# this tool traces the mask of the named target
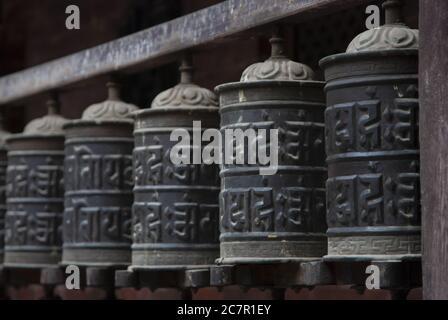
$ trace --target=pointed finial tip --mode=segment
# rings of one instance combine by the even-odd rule
[[[271,45],[271,58],[281,57],[285,57],[284,42],[285,42],[283,38],[277,35],[273,35],[270,39],[269,41]]]
[[[179,69],[181,76],[180,82],[183,84],[187,84],[192,83],[192,76],[194,68],[193,68],[191,60],[191,56],[187,54],[185,54],[182,59]]]
[[[402,5],[402,1],[400,0],[387,0],[383,2],[382,6],[384,9],[392,7],[400,7]]]
[[[402,6],[403,4],[401,0],[385,0],[387,1],[383,2],[382,6],[385,11],[385,23],[386,25],[391,24],[402,24],[401,13]]]
[[[59,104],[58,97],[56,93],[52,93],[48,99],[47,98],[46,105],[48,110],[48,114],[51,115],[60,113],[59,112]]]
[[[112,79],[106,83],[106,87],[108,88],[108,100],[119,100],[120,98],[120,90],[121,86],[115,81]]]

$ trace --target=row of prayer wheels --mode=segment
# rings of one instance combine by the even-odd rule
[[[418,32],[400,23],[398,2],[386,0],[386,25],[362,33],[349,44],[347,52],[330,56],[321,60],[326,82],[317,81],[309,66],[286,59],[283,50],[283,40],[276,35],[271,39],[272,55],[267,61],[248,66],[239,82],[223,84],[216,88],[217,95],[192,83],[192,67],[186,59],[180,68],[181,80],[178,85],[157,95],[150,108],[140,110],[121,101],[117,85],[110,82],[108,100],[85,109],[82,119],[69,121],[58,114],[56,100],[50,100],[48,115],[29,123],[22,134],[2,134],[0,154],[0,182],[2,186],[0,214],[4,219],[4,265],[12,267],[34,267],[58,264],[68,265],[117,267],[130,265],[134,269],[157,268],[182,268],[194,265],[209,265],[219,261],[225,263],[264,263],[298,261],[323,258],[333,260],[414,259],[421,255],[418,117]],[[263,173],[261,163],[174,163],[170,156],[176,143],[169,137],[175,128],[194,134],[193,121],[201,121],[201,134],[208,129],[275,129],[278,133],[278,161],[275,174]],[[233,140],[222,143],[222,149],[235,144]],[[264,140],[264,147],[272,146],[271,142]],[[187,143],[191,151],[197,146]]]

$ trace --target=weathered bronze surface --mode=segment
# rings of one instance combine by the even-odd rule
[[[61,222],[63,207],[63,185],[64,137],[62,127],[67,120],[57,114],[57,102],[53,99],[48,102],[48,115],[30,122],[25,128],[23,133],[11,135],[7,140],[8,153],[7,184],[6,194],[7,198],[7,210],[5,220],[5,266],[12,267],[35,267],[56,264],[60,262],[61,246]]]
[[[212,264],[219,255],[218,233],[219,229],[218,225],[219,209],[218,203],[219,185],[218,169],[216,165],[198,164],[174,164],[170,158],[170,151],[178,141],[170,141],[170,135],[173,129],[183,128],[192,134],[193,121],[201,121],[202,130],[209,128],[218,128],[219,124],[218,104],[214,93],[191,83],[191,68],[186,60],[181,67],[181,81],[178,85],[159,94],[154,100],[150,109],[138,111],[136,115],[134,161],[135,183],[134,191],[132,265],[134,269],[142,269],[154,267],[184,267],[190,265],[203,265]]]
[[[130,263],[131,225],[131,206],[133,201],[132,190],[133,183],[132,178],[133,121],[129,115],[138,108],[120,101],[117,85],[112,82],[108,84],[109,90],[109,95],[107,100],[101,103],[92,105],[84,111],[82,119],[72,121],[63,127],[66,133],[65,152],[65,198],[63,252],[63,264],[71,264],[93,266],[122,266]]]
[[[4,238],[5,234],[4,230],[4,226],[6,210],[6,179],[7,161],[7,157],[6,138],[11,134],[3,129],[3,120],[4,119],[0,118],[0,264],[3,263],[4,249]]]
[[[275,37],[271,39],[272,55],[266,62],[255,64],[247,68],[243,74],[240,82],[221,85],[216,88],[220,95],[221,130],[230,129],[279,129],[278,171],[273,175],[259,175],[260,164],[252,165],[232,165],[224,164],[221,171],[222,187],[220,196],[221,260],[225,263],[256,263],[316,259],[326,254],[325,193],[324,185],[326,178],[324,147],[324,104],[323,82],[314,81],[314,72],[305,65],[288,60],[283,53],[282,39]],[[224,144],[234,143],[226,140]]]
[[[327,57],[320,62],[328,82],[325,88],[327,97],[326,122],[326,146],[329,177],[327,184],[327,217],[329,242],[327,259],[333,259],[414,258],[420,256],[420,219],[418,111],[418,85],[417,81],[418,61],[418,31],[410,29],[399,22],[399,2],[386,0],[386,25],[366,31],[355,38],[348,47],[347,52]]]

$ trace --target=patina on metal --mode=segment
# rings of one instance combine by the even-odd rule
[[[386,1],[383,5],[386,11],[386,25],[368,30],[357,36],[349,45],[346,53],[332,55],[321,60],[320,65],[325,70],[327,105],[325,116],[326,126],[326,146],[329,177],[327,184],[327,217],[329,242],[327,259],[355,259],[360,260],[383,259],[408,259],[421,257],[421,227],[419,173],[418,94],[418,30],[410,29],[400,22],[400,1]]]
[[[32,121],[25,127],[23,133],[11,135],[6,141],[8,150],[7,185],[6,193],[7,201],[7,210],[5,220],[5,251],[4,264],[8,267],[41,267],[59,263],[61,255],[61,223],[64,199],[63,176],[64,152],[64,135],[62,126],[68,121],[58,114],[58,103],[54,97],[48,101],[48,115]]]
[[[6,210],[6,179],[7,161],[7,157],[6,138],[11,134],[3,129],[3,116],[0,112],[0,264],[3,263],[4,249],[4,237],[5,235],[4,230],[4,226]]]
[[[192,83],[192,68],[186,56],[180,68],[181,80],[179,84],[161,93],[153,100],[151,108],[136,112],[134,161],[135,183],[134,193],[133,222],[132,269],[166,268],[180,268],[193,265],[211,265],[219,255],[219,207],[218,203],[219,187],[219,170],[217,165],[201,163],[193,164],[174,164],[170,158],[170,151],[179,142],[170,140],[171,132],[175,129],[183,129],[193,137],[193,121],[201,121],[201,130],[196,132],[200,134],[208,128],[219,128],[218,102],[214,93]],[[188,146],[193,150],[194,146],[191,140]]]
[[[325,165],[324,146],[324,112],[325,104],[323,91],[324,83],[314,80],[314,73],[308,66],[287,59],[284,54],[283,40],[275,35],[270,41],[272,45],[272,55],[267,61],[249,66],[244,72],[239,82],[220,85],[216,89],[220,96],[221,131],[229,129],[278,130],[278,163],[277,172],[273,175],[262,175],[259,170],[262,164],[223,164],[221,173],[222,187],[220,198],[220,229],[221,263],[265,263],[309,260],[319,258],[326,254],[327,245],[325,233],[325,181],[327,177]],[[257,147],[270,149],[268,138],[262,146]],[[225,140],[224,145],[235,142]]]
[[[63,227],[63,264],[71,264],[87,266],[116,267],[128,265],[131,259],[130,247],[131,243],[131,206],[133,201],[132,190],[133,183],[132,178],[133,120],[130,114],[138,108],[120,100],[118,84],[109,81],[108,86],[109,93],[106,101],[88,107],[84,112],[81,119],[72,121],[64,126],[66,135],[65,150],[65,205]]]

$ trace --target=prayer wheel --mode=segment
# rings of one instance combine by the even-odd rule
[[[50,99],[48,103],[48,115],[31,121],[20,134],[14,134],[7,138],[8,158],[6,195],[7,199],[7,210],[5,218],[5,252],[4,265],[10,267],[29,268],[59,264],[61,256],[61,226],[64,198],[63,176],[64,156],[64,133],[61,127],[68,121],[58,114],[58,107],[56,99]]]
[[[218,102],[214,93],[192,83],[192,68],[186,57],[180,67],[181,79],[179,84],[161,93],[154,99],[150,108],[136,112],[134,161],[135,183],[134,191],[132,265],[133,269],[158,268],[183,268],[188,266],[211,265],[219,255],[219,208],[218,204],[219,184],[219,171],[217,165],[191,161],[177,162],[173,161],[170,154],[179,141],[170,137],[174,130],[180,130],[190,137],[197,134],[201,136],[206,128],[219,128]],[[202,150],[201,146],[189,140],[185,146],[188,151]],[[199,123],[200,128],[193,128],[194,122]],[[191,160],[191,153],[187,160]]]
[[[108,87],[109,92],[107,100],[89,107],[83,112],[82,119],[71,121],[63,127],[66,133],[65,152],[65,198],[63,252],[63,264],[70,264],[86,266],[115,267],[128,265],[131,260],[131,208],[133,200],[132,190],[133,182],[132,174],[133,124],[131,113],[138,108],[120,100],[118,87],[117,83],[109,82]]]
[[[314,73],[308,66],[287,59],[284,54],[283,39],[276,36],[270,40],[272,47],[271,57],[264,62],[251,65],[243,72],[240,82],[223,84],[216,88],[220,98],[221,131],[225,137],[223,145],[224,162],[221,169],[222,189],[220,195],[220,234],[221,263],[268,263],[309,260],[317,259],[326,254],[327,245],[325,233],[325,187],[326,174],[324,150],[324,113],[325,103],[323,91],[324,83],[316,80]],[[257,144],[259,156],[261,150],[270,149],[271,165],[275,170],[271,172],[263,172],[264,162],[257,159],[251,164],[249,158],[257,152],[253,147]],[[249,137],[246,144],[237,144],[236,131],[240,130]],[[226,150],[230,145],[236,148],[230,154],[245,160],[239,163],[226,160],[233,158]],[[225,134],[233,129],[234,136],[229,140]],[[263,132],[268,132],[274,136],[263,137]],[[272,141],[276,134],[278,141]]]
[[[348,47],[346,52],[321,59],[320,65],[325,70],[327,106],[325,115],[326,131],[326,146],[328,169],[327,193],[328,255],[325,259],[334,260],[410,259],[421,257],[421,222],[419,176],[418,91],[418,31],[406,27],[400,20],[400,1],[386,1],[383,5],[386,11],[386,24],[380,27],[368,30],[355,37]]]

